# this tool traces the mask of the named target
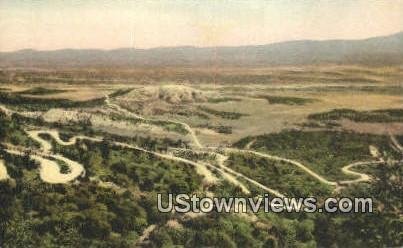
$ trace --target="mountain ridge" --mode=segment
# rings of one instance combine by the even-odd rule
[[[403,31],[395,34],[356,40],[344,40],[340,39],[324,40],[296,40],[260,45],[234,46],[200,47],[193,46],[159,47],[147,49],[121,48],[107,50],[101,49],[74,49],[42,50],[24,49],[12,52],[0,52],[0,67],[23,66],[37,66],[41,67],[60,66],[80,67],[85,66],[192,66],[205,65],[254,66],[277,65],[304,65],[328,63],[333,64],[393,65],[403,64]]]

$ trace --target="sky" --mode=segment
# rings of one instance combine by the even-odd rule
[[[81,49],[85,48],[112,49],[125,47],[144,48],[175,46],[233,46],[266,44],[290,40],[313,39],[319,40],[332,39],[359,39],[396,33],[403,30],[403,0],[303,0],[299,1],[289,0],[141,0],[112,1],[108,0],[65,1],[61,0],[0,0],[0,51],[12,51],[24,49],[51,50],[69,48]]]

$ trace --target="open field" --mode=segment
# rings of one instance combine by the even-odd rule
[[[341,214],[269,214],[261,212],[254,214],[197,214],[159,213],[156,208],[156,194],[172,192],[216,196],[256,196],[268,193],[271,197],[302,196],[330,197],[371,195],[379,205],[389,204],[388,215],[380,215],[370,231],[379,232],[390,219],[401,215],[399,197],[390,173],[400,172],[403,136],[402,68],[396,67],[321,66],[317,67],[239,68],[170,68],[67,70],[3,70],[0,74],[0,201],[4,210],[0,215],[1,224],[8,228],[0,237],[9,240],[20,238],[12,230],[23,228],[34,244],[45,245],[43,235],[57,239],[56,243],[72,240],[83,246],[98,247],[105,243],[112,247],[130,247],[135,246],[156,247],[163,244],[213,246],[219,243],[251,247],[272,246],[324,246],[329,238],[340,244],[347,238],[360,245],[366,242],[353,230],[356,219],[360,230],[368,230],[367,224],[374,220],[361,216],[349,218]],[[324,221],[329,224],[341,236],[329,237],[320,231]],[[388,227],[388,238],[397,240],[395,227]],[[390,195],[377,194],[383,187],[391,187]]]

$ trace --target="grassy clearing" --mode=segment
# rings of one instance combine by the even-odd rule
[[[311,120],[323,121],[347,119],[358,122],[403,122],[403,109],[388,109],[368,111],[358,111],[350,109],[334,109],[334,110],[327,112],[312,114],[307,117]]]

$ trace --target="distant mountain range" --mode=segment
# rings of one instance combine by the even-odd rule
[[[305,40],[282,42],[265,45],[230,47],[208,47],[204,48],[187,46],[183,47],[170,47],[147,49],[136,49],[126,48],[111,50],[83,49],[66,49],[50,51],[22,50],[14,52],[0,52],[0,67],[47,67],[60,66],[75,67],[98,66],[195,66],[212,65],[245,66],[286,65],[333,64],[393,65],[403,64],[403,32],[392,35],[358,40],[327,40],[323,41]]]

